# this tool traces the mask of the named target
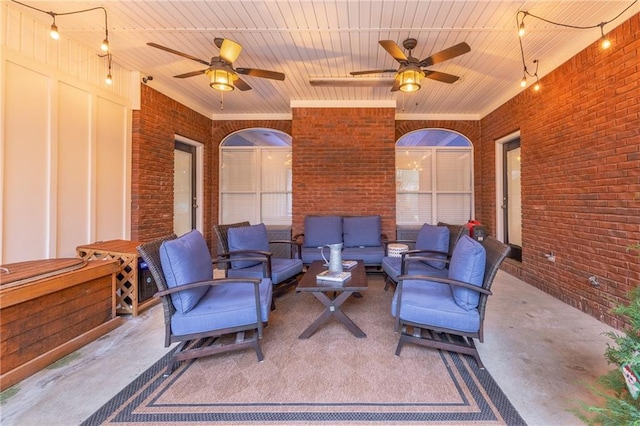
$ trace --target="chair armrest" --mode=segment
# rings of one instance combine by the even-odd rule
[[[290,245],[290,250],[292,257],[293,258],[297,259],[301,259],[301,250],[302,244],[297,241],[293,240],[277,240],[269,241],[270,245],[271,243],[280,244],[286,244]]]
[[[239,251],[223,253],[219,254],[217,258],[212,260],[212,265],[225,264],[225,269],[231,262],[238,261],[255,261],[263,263],[263,277],[271,277],[272,270],[271,259],[271,252],[255,251],[248,250],[246,251]],[[231,257],[232,254],[244,253],[243,252],[257,253],[260,254],[260,257],[253,257],[249,256],[241,257]]]
[[[401,284],[403,280],[418,280],[434,282],[449,285],[449,286],[453,285],[488,295],[492,295],[492,292],[490,290],[468,283],[448,278],[424,275],[408,275],[406,274],[398,276],[398,285],[402,285]]]
[[[154,294],[154,297],[160,297],[172,294],[180,291],[206,286],[214,286],[226,284],[241,283],[251,283],[257,285],[261,283],[261,279],[253,278],[222,278],[216,279],[196,282],[167,289],[168,290],[159,291]]]
[[[408,270],[408,263],[412,261],[433,261],[442,262],[446,264],[450,263],[450,258],[446,252],[435,251],[431,250],[416,250],[409,252],[405,252],[401,254],[401,275],[407,274]],[[447,256],[446,258],[425,256],[417,256],[421,253],[426,253],[439,254]],[[406,254],[410,254],[407,257]]]

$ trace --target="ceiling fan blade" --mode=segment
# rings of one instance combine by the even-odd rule
[[[400,81],[396,80],[395,81],[391,89],[391,92],[394,92],[399,91],[400,87]]]
[[[194,71],[178,75],[175,75],[174,78],[185,78],[192,77],[198,75],[203,74],[209,69],[203,69],[205,70]]]
[[[234,70],[239,74],[247,75],[257,77],[272,79],[281,81],[285,81],[285,75],[280,72],[264,70],[260,69],[248,68],[238,68]]]
[[[379,70],[374,70],[360,71],[356,71],[351,72],[349,73],[353,76],[362,75],[372,74],[389,73],[395,73],[398,71],[395,69],[383,69]]]
[[[408,59],[394,40],[380,40],[379,43],[393,58],[400,62],[407,61]]]
[[[427,78],[442,82],[451,84],[452,83],[456,82],[460,77],[453,75],[441,72],[434,71],[424,70],[425,76]]]
[[[245,81],[239,78],[237,78],[233,83],[235,87],[242,91],[252,90],[252,87],[248,85]]]
[[[162,50],[181,56],[185,58],[193,60],[205,65],[209,66],[211,64],[208,62],[188,54],[173,49],[154,43],[150,42],[146,45]]]
[[[220,57],[227,62],[231,64],[237,59],[242,50],[242,46],[234,41],[227,39],[221,39],[217,38],[213,41],[217,46],[220,39],[222,41],[219,46],[220,50]]]
[[[469,45],[465,42],[463,42],[456,45],[450,47],[432,55],[422,60],[419,64],[420,67],[426,67],[448,60],[469,52],[471,49]]]

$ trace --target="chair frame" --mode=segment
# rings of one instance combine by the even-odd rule
[[[230,260],[235,261],[242,260],[236,256],[242,256],[259,257],[264,260],[263,271],[265,277],[272,278],[272,260],[273,254],[272,252],[257,250],[244,250],[230,251],[228,243],[228,231],[230,228],[250,226],[249,221],[225,224],[214,225],[213,227],[223,252],[218,254],[217,259],[222,262],[225,262],[226,267],[224,269],[226,275],[227,271],[230,267]],[[288,290],[289,287],[296,286],[298,282],[298,276],[294,276],[274,286],[273,296],[278,297]],[[289,244],[291,247],[292,256],[298,256],[293,258],[301,259],[300,246],[296,241],[278,240],[271,240],[268,244]],[[275,304],[272,304],[272,309],[275,309]],[[296,246],[298,251],[293,253]]]
[[[396,314],[394,330],[401,333],[396,350],[395,355],[399,357],[403,344],[412,343],[422,346],[461,353],[473,356],[480,370],[485,368],[481,360],[475,344],[474,339],[478,339],[482,344],[484,340],[483,327],[488,297],[492,294],[490,289],[497,272],[510,250],[509,246],[489,236],[482,243],[486,251],[486,266],[482,286],[480,287],[467,283],[442,277],[419,275],[399,275]],[[463,332],[458,330],[424,325],[400,319],[400,315],[402,304],[402,289],[404,280],[420,280],[440,283],[444,285],[453,285],[476,291],[479,295],[478,311],[480,320],[478,332]],[[416,256],[407,258],[405,262],[424,260],[429,260],[429,257]],[[407,326],[414,328],[412,333],[407,333]],[[451,335],[461,338],[456,341]]]
[[[263,316],[261,311],[259,285],[262,279],[230,278],[222,278],[192,283],[174,288],[168,288],[161,265],[159,251],[163,242],[177,239],[175,233],[144,244],[137,247],[138,251],[147,264],[159,290],[154,296],[161,299],[164,312],[165,338],[165,348],[176,342],[179,343],[173,353],[164,374],[165,378],[173,372],[178,362],[252,347],[255,351],[259,362],[263,362],[264,356],[258,340],[262,338],[263,330],[263,322],[259,319]],[[173,334],[171,328],[171,319],[176,310],[171,298],[171,294],[188,289],[206,286],[210,287],[238,283],[252,283],[254,287],[257,323],[249,324],[242,326],[219,329],[204,332],[181,335]],[[235,342],[221,344],[216,342],[220,336],[233,333],[237,335]],[[247,258],[239,260],[259,260],[264,262],[265,259]],[[245,335],[247,331],[254,331],[249,339]],[[214,264],[221,261],[213,261]]]

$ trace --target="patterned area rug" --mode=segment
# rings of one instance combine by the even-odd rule
[[[276,299],[276,310],[272,312],[261,343],[266,360],[258,364],[254,351],[248,350],[183,363],[167,378],[162,377],[169,356],[161,359],[89,418],[83,424],[244,424],[434,424],[521,425],[525,423],[486,370],[480,370],[471,357],[406,344],[398,358],[394,355],[398,337],[393,331],[393,319],[390,314],[391,291],[385,293],[382,277],[369,274],[369,288],[362,298],[351,298],[342,306],[345,312],[368,336],[358,340],[341,324],[333,319],[307,340],[298,340],[298,336],[324,309],[311,294],[290,292]]]

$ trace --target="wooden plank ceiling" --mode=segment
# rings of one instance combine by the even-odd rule
[[[398,115],[450,118],[481,118],[522,90],[518,84],[523,75],[523,66],[517,32],[516,13],[523,10],[550,20],[578,26],[589,26],[613,19],[631,4],[631,0],[612,1],[602,0],[573,1],[567,0],[519,1],[479,0],[475,1],[373,0],[265,0],[219,1],[169,0],[120,0],[88,1],[60,0],[56,1],[23,1],[32,6],[59,13],[100,6],[107,8],[109,37],[114,63],[153,77],[147,84],[201,113],[214,118],[232,118],[244,114],[277,118],[291,113],[291,101],[374,104],[379,101],[396,101]],[[376,87],[344,87],[344,79],[355,79],[348,73],[360,70],[398,68],[398,63],[379,45],[378,40],[395,40],[400,47],[408,36],[418,40],[412,56],[422,59],[457,43],[466,42],[472,47],[469,53],[427,68],[459,76],[460,80],[452,84],[425,79],[420,91],[409,94],[389,91],[394,73],[369,75],[366,81],[383,81]],[[575,54],[600,38],[600,28],[581,30],[556,26],[528,16],[525,20],[527,35],[522,39],[528,71],[535,70],[534,58],[539,60],[539,77],[545,75]],[[215,37],[228,38],[242,45],[243,49],[233,66],[279,71],[287,75],[284,82],[249,76],[240,76],[253,90],[221,93],[210,89],[205,74],[179,80],[172,76],[207,68],[198,62],[148,46],[148,41],[160,44],[207,61],[219,51],[213,42]],[[104,37],[104,15],[97,12],[58,16],[56,22],[62,36],[74,39],[88,46]],[[603,28],[607,33],[640,9],[636,2],[619,18]],[[14,4],[16,8],[50,25],[51,17]],[[314,78],[327,79],[337,85],[315,86],[309,83]]]

